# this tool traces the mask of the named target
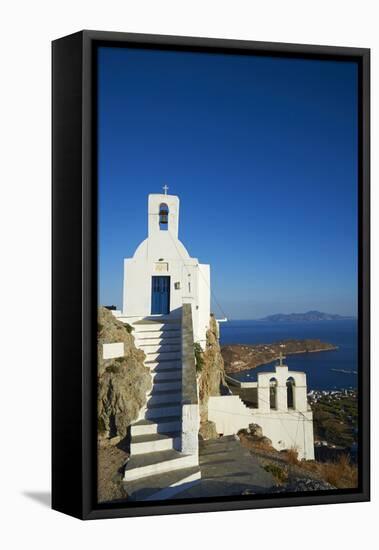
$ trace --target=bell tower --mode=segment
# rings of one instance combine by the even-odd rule
[[[164,185],[164,194],[149,194],[148,199],[148,237],[158,236],[162,232],[168,231],[175,239],[178,239],[179,215],[179,199],[176,195],[167,195],[168,186]]]

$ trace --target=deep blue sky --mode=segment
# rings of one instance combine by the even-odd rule
[[[123,258],[132,256],[137,246],[147,235],[147,194],[160,192],[164,183],[169,185],[169,192],[180,196],[180,238],[191,255],[211,265],[212,290],[228,316],[235,319],[258,318],[267,314],[315,309],[339,314],[356,314],[357,272],[357,71],[355,63],[114,48],[101,48],[99,54],[99,303],[122,307]],[[221,315],[219,308],[213,303],[215,315]]]

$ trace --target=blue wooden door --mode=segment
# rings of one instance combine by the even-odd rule
[[[170,276],[152,276],[152,291],[151,310],[151,314],[168,314],[170,311]]]

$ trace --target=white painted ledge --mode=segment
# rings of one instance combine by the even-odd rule
[[[116,358],[124,356],[125,353],[124,348],[124,342],[119,342],[121,343],[117,343],[103,344],[103,359],[109,359]]]

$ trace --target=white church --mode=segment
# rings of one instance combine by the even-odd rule
[[[150,194],[148,198],[148,236],[137,248],[133,256],[124,260],[123,305],[123,312],[117,312],[117,316],[125,322],[133,325],[135,321],[148,317],[174,320],[180,317],[183,303],[191,304],[194,336],[195,341],[204,344],[210,316],[210,265],[201,264],[197,258],[191,258],[185,247],[178,238],[179,228],[179,200],[177,196],[167,194],[168,187],[164,186],[164,194]]]
[[[210,266],[191,257],[179,238],[179,197],[168,194],[166,185],[162,194],[150,194],[148,198],[148,236],[137,248],[133,257],[124,259],[123,310],[112,311],[116,318],[132,326],[136,346],[145,352],[145,365],[150,368],[153,384],[139,418],[131,427],[130,459],[126,467],[124,477],[127,493],[137,500],[154,500],[168,498],[200,481],[198,433],[200,424],[197,377],[194,353],[194,342],[198,342],[204,350],[210,318]],[[209,398],[208,418],[215,422],[219,435],[235,434],[255,421],[262,426],[263,432],[277,449],[296,447],[301,458],[314,459],[312,414],[307,404],[306,374],[297,372],[288,372],[286,365],[280,365],[274,373],[260,373],[255,386],[258,397],[258,408],[247,408],[238,395],[231,394]],[[103,355],[106,359],[120,357],[125,353],[118,343],[104,344]],[[286,382],[289,376],[295,381],[294,396],[291,410],[287,407]],[[274,405],[270,404],[270,388],[274,379],[277,385],[277,397]]]

